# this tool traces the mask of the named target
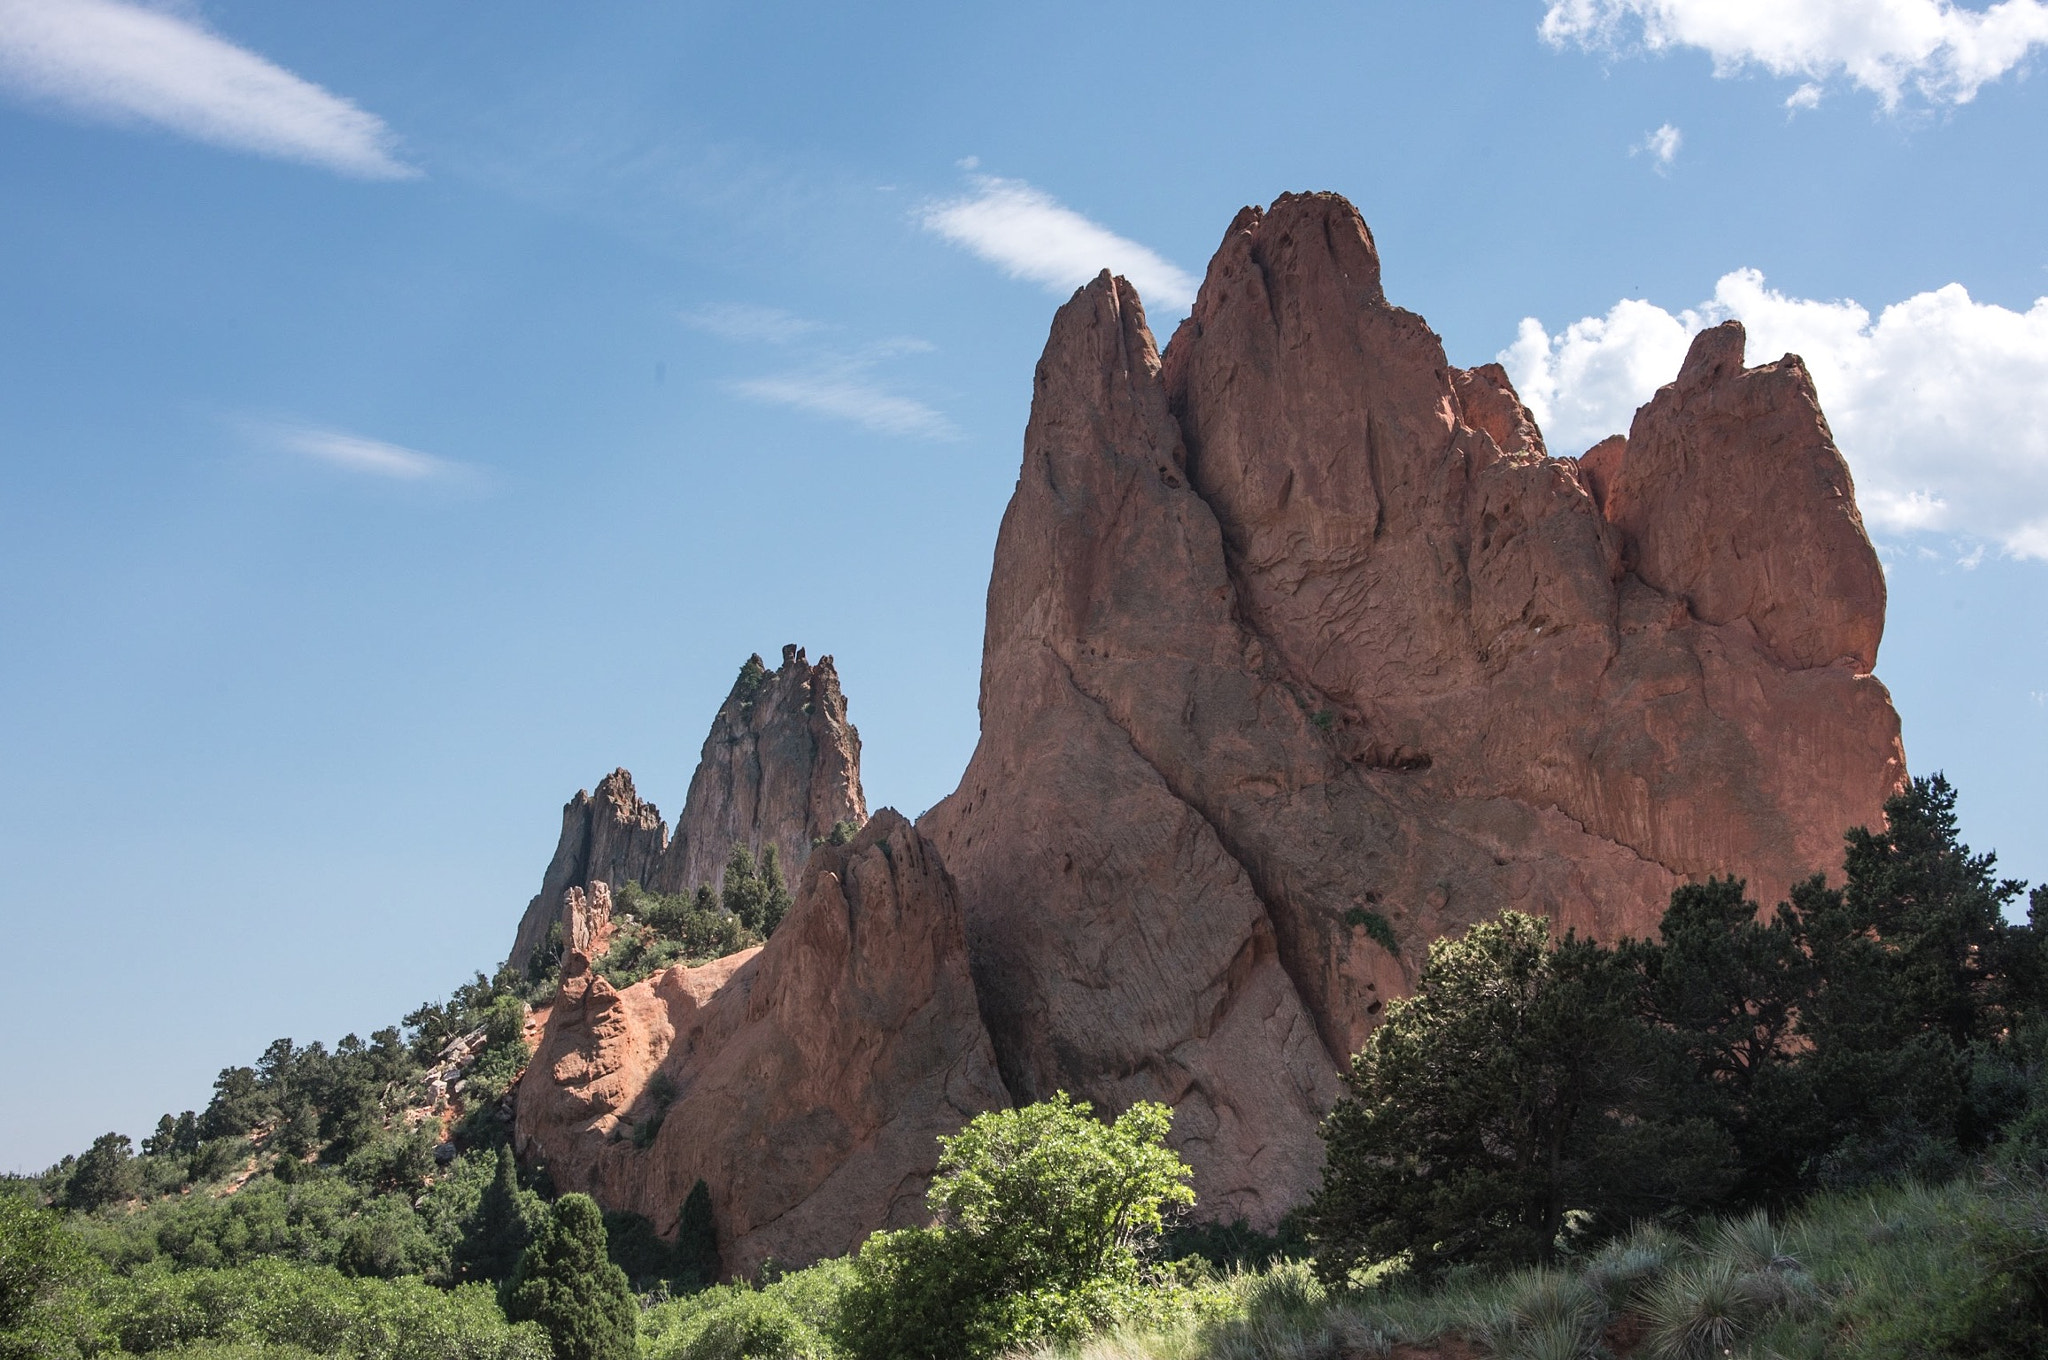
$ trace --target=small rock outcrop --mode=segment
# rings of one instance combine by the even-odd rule
[[[1632,433],[1577,460],[1553,457],[1501,368],[1454,369],[1423,319],[1387,303],[1374,241],[1351,204],[1333,195],[1290,195],[1235,220],[1162,361],[1131,286],[1104,274],[1059,311],[1036,375],[1021,477],[1000,531],[989,593],[979,744],[958,790],[921,821],[958,881],[985,1018],[1015,1100],[1068,1090],[1115,1109],[1141,1097],[1171,1102],[1205,1216],[1270,1226],[1313,1187],[1321,1158],[1315,1125],[1386,999],[1407,991],[1431,941],[1512,906],[1607,939],[1650,932],[1677,883],[1734,872],[1768,903],[1797,879],[1838,862],[1843,829],[1874,822],[1905,774],[1897,715],[1871,669],[1883,621],[1883,580],[1806,372],[1796,358],[1745,370],[1739,326],[1702,335],[1679,377],[1638,414]]]
[[[810,665],[800,647],[784,646],[781,665],[770,673],[757,655],[751,658],[714,720],[689,789],[686,806],[653,884],[665,892],[682,892],[719,881],[733,846],[743,844],[758,858],[772,843],[789,880],[795,883],[815,843],[830,836],[841,822],[857,828],[868,819],[858,770],[860,744],[830,655]]]
[[[813,846],[845,822],[858,829],[867,819],[859,767],[860,742],[830,655],[809,664],[801,647],[785,645],[781,667],[770,673],[758,654],[751,657],[711,725],[674,838],[656,806],[638,796],[630,772],[618,768],[599,782],[595,795],[580,791],[564,807],[562,833],[540,889],[522,916],[507,962],[522,969],[559,923],[563,954],[579,948],[576,921],[586,919],[602,888],[604,919],[609,920],[610,894],[633,881],[660,892],[690,892],[701,884],[719,885],[731,848],[742,843],[757,857],[773,843],[788,881],[797,882]],[[582,894],[580,905],[569,900],[573,889]]]
[[[676,967],[618,991],[590,971],[587,957],[572,954],[532,1062],[519,1086],[515,1135],[520,1156],[544,1160],[561,1190],[589,1192],[607,1207],[641,1212],[668,1234],[697,1179],[710,1188],[724,1268],[745,1275],[769,1258],[795,1265],[851,1250],[874,1229],[920,1222],[940,1135],[955,1133],[974,1113],[1008,1104],[971,983],[963,922],[951,880],[923,836],[899,814],[885,808],[846,846],[820,846],[810,857],[791,912],[766,945],[696,968]]]

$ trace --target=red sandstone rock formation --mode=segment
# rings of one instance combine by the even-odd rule
[[[731,1269],[844,1252],[875,1227],[917,1221],[935,1140],[978,1110],[1067,1090],[1115,1111],[1142,1097],[1170,1102],[1205,1217],[1271,1225],[1314,1186],[1339,1069],[1440,936],[1514,906],[1606,938],[1650,932],[1679,881],[1735,872],[1765,901],[1838,858],[1842,830],[1873,821],[1905,774],[1895,713],[1872,674],[1885,591],[1842,464],[1797,358],[1746,370],[1739,326],[1709,330],[1631,428],[1576,459],[1553,458],[1499,366],[1455,370],[1422,320],[1385,302],[1371,235],[1342,198],[1308,194],[1239,215],[1162,363],[1131,286],[1103,275],[1059,311],[1037,372],[1021,476],[998,538],[988,603],[979,745],[959,788],[914,829],[886,812],[849,846],[814,853],[792,915],[765,949],[613,991],[575,956],[519,1095],[519,1147],[550,1162],[560,1183],[670,1226],[697,1177],[710,1184]],[[856,745],[829,666],[786,651],[782,669],[738,686],[714,728],[675,844],[652,832],[663,887],[714,877],[732,841],[776,842],[792,864],[860,803]],[[626,781],[588,804],[548,881],[647,865],[648,818]],[[678,1094],[650,1149],[620,1136],[653,1114],[657,1070]],[[565,935],[598,938],[596,893],[570,898]]]
[[[769,674],[755,655],[719,712],[706,739],[683,814],[653,885],[670,892],[690,891],[702,883],[718,884],[734,844],[744,844],[757,857],[774,844],[784,872],[793,883],[801,872],[814,843],[829,836],[841,821],[860,826],[867,816],[859,774],[859,736],[850,721],[831,656],[812,666],[798,647],[784,646],[781,667]]]
[[[1206,1216],[1270,1224],[1314,1185],[1317,1119],[1386,997],[1404,990],[1432,939],[1513,906],[1607,938],[1652,930],[1673,885],[1715,873],[1740,873],[1767,903],[1802,875],[1837,863],[1842,830],[1875,820],[1904,773],[1896,714],[1871,668],[1882,623],[1883,585],[1842,464],[1798,360],[1744,370],[1739,326],[1702,335],[1679,378],[1639,413],[1629,441],[1554,459],[1498,366],[1454,370],[1422,319],[1386,303],[1372,239],[1351,205],[1333,195],[1293,195],[1238,216],[1162,363],[1130,285],[1103,275],[1060,310],[1038,369],[1022,474],[997,541],[982,678],[983,736],[959,789],[923,821],[959,884],[983,1011],[1014,1099],[1068,1090],[1116,1109],[1139,1097],[1170,1101]],[[1392,925],[1398,954],[1372,941],[1371,915]]]
[[[789,917],[766,945],[693,969],[679,966],[619,991],[590,972],[585,956],[572,955],[533,1061],[519,1087],[516,1138],[521,1157],[544,1159],[560,1189],[589,1192],[607,1207],[640,1211],[668,1234],[697,1179],[710,1187],[726,1270],[749,1273],[769,1257],[796,1265],[852,1250],[873,1229],[921,1222],[939,1135],[956,1132],[975,1112],[1007,1105],[970,980],[962,921],[951,881],[923,837],[900,815],[885,809],[846,847],[822,846],[811,856]],[[630,1126],[661,1117],[652,1145],[636,1148]],[[664,1114],[649,1085],[659,1071],[675,1093]]]
[[[539,891],[523,913],[508,962],[522,968],[535,950],[547,941],[551,926],[563,924],[564,949],[570,948],[573,928],[564,913],[571,910],[566,897],[572,888],[587,890],[597,882],[620,888],[630,881],[648,882],[667,844],[667,830],[656,806],[637,797],[631,774],[619,768],[599,782],[595,797],[581,790],[564,806],[562,834]]]
[[[577,910],[568,895],[577,889],[592,901],[599,885],[615,891],[632,881],[661,892],[688,892],[705,883],[717,886],[734,844],[744,844],[757,856],[773,843],[788,881],[798,880],[814,843],[829,836],[841,821],[860,826],[867,818],[859,770],[859,742],[830,656],[811,666],[800,647],[786,645],[780,669],[769,673],[758,655],[752,657],[712,723],[673,841],[656,806],[638,797],[630,773],[619,768],[599,783],[595,796],[580,791],[564,808],[563,831],[540,890],[523,914],[507,962],[522,968],[559,922],[564,953],[577,948]]]

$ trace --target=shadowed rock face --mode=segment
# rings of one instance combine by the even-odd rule
[[[564,950],[575,948],[568,895],[575,888],[594,900],[597,885],[616,890],[633,881],[660,892],[688,892],[705,883],[718,886],[733,846],[744,843],[757,857],[774,844],[788,881],[797,881],[816,841],[828,837],[840,822],[863,825],[867,817],[859,770],[859,741],[830,656],[812,665],[796,645],[787,645],[779,668],[770,673],[755,655],[713,720],[673,840],[656,806],[636,795],[631,774],[620,768],[599,783],[595,796],[581,791],[565,806],[560,840],[540,888],[523,915],[507,962],[522,968],[558,921],[564,924]]]
[[[1431,941],[1509,906],[1603,937],[1651,933],[1673,886],[1717,872],[1744,875],[1765,902],[1837,858],[1844,828],[1874,822],[1905,774],[1896,715],[1871,669],[1882,624],[1884,587],[1842,464],[1798,359],[1744,370],[1739,326],[1702,335],[1680,376],[1586,464],[1553,457],[1498,366],[1455,370],[1422,320],[1385,302],[1372,237],[1349,204],[1332,195],[1291,195],[1235,220],[1162,364],[1131,286],[1103,275],[1060,310],[1037,372],[1022,473],[997,541],[980,693],[983,736],[959,789],[921,822],[958,881],[983,1011],[1014,1098],[1067,1089],[1116,1109],[1139,1097],[1172,1102],[1205,1215],[1269,1225],[1313,1186],[1320,1155],[1314,1125],[1385,999],[1406,990]],[[1391,927],[1398,954],[1372,940],[1375,914]]]
[[[1007,1105],[970,979],[964,930],[952,883],[921,834],[900,815],[885,809],[848,846],[820,846],[811,856],[790,914],[766,945],[698,968],[676,967],[619,991],[590,972],[586,957],[573,954],[517,1099],[516,1139],[520,1156],[544,1160],[561,1190],[589,1192],[608,1208],[630,1208],[672,1234],[685,1198],[700,1177],[711,1191],[725,1269],[749,1274],[769,1257],[794,1265],[848,1252],[876,1228],[920,1223],[939,1136],[956,1132],[974,1113]],[[659,1132],[648,1147],[635,1147],[632,1126],[660,1116]],[[663,1116],[653,1078],[664,1074],[674,1097]]]

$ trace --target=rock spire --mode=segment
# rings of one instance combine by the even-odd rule
[[[860,743],[830,655],[809,664],[801,647],[785,645],[780,668],[770,672],[758,654],[751,656],[713,722],[673,838],[655,805],[638,797],[631,774],[619,768],[599,782],[595,795],[579,791],[564,808],[561,837],[542,884],[522,916],[507,962],[522,968],[560,922],[566,953],[577,926],[567,894],[578,888],[594,904],[598,884],[614,892],[632,881],[661,892],[691,892],[700,884],[718,885],[732,848],[741,843],[757,856],[774,844],[788,882],[796,883],[816,842],[829,838],[842,822],[855,830],[867,820],[859,768]]]

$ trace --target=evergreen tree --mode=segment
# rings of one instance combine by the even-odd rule
[[[1795,888],[1792,906],[1803,946],[1812,960],[1813,981],[1800,1006],[1798,1036],[1806,1051],[1801,1060],[1818,1126],[1811,1140],[1810,1178],[1841,1185],[1903,1174],[1946,1175],[1958,1166],[1963,1152],[1989,1141],[2006,1112],[1972,1096],[1972,1067],[2004,1048],[2038,993],[2038,938],[2032,928],[2007,925],[2002,914],[2024,885],[1994,876],[1995,855],[1974,855],[1958,836],[1954,788],[1940,774],[1915,780],[1886,802],[1884,829],[1848,831],[1841,888],[1828,889],[1818,877]]]
[[[706,1182],[699,1178],[682,1206],[674,1248],[675,1272],[678,1283],[687,1288],[704,1288],[717,1284],[722,1270],[711,1198]]]
[[[779,851],[772,841],[764,851],[761,868],[761,922],[757,931],[764,939],[772,935],[786,915],[792,904],[792,899],[779,864]]]
[[[608,1258],[603,1216],[595,1202],[583,1194],[567,1194],[555,1202],[505,1288],[505,1312],[515,1321],[535,1321],[549,1334],[557,1360],[633,1360],[637,1353],[637,1307],[624,1272]]]
[[[763,927],[768,904],[768,889],[750,850],[743,843],[733,845],[723,877],[721,898],[724,909],[737,917],[746,929],[758,935],[766,934]]]
[[[1638,984],[1612,951],[1570,935],[1553,945],[1545,920],[1506,911],[1500,917],[1433,944],[1413,996],[1393,1002],[1352,1065],[1348,1089],[1323,1126],[1328,1154],[1323,1183],[1306,1211],[1320,1275],[1340,1283],[1358,1266],[1407,1252],[1414,1268],[1427,1275],[1454,1263],[1520,1263],[1548,1260],[1574,1219],[1596,1229],[1623,1225],[1632,1217],[1709,1204],[1725,1189],[1731,1157],[1723,1131],[1685,1107],[1670,1046],[1636,1016]]]
[[[127,1200],[138,1192],[138,1179],[131,1151],[131,1141],[127,1136],[109,1132],[96,1139],[89,1150],[78,1158],[65,1185],[62,1199],[65,1207],[88,1211]]]
[[[520,1187],[516,1161],[508,1144],[499,1146],[496,1175],[483,1192],[473,1213],[463,1224],[463,1235],[456,1251],[456,1263],[465,1278],[498,1281],[509,1278],[534,1236],[535,1225],[547,1212],[539,1196]]]
[[[1659,943],[1624,942],[1618,953],[1642,977],[1644,1013],[1676,1047],[1693,1084],[1688,1099],[1730,1133],[1741,1170],[1731,1195],[1741,1202],[1775,1201],[1795,1186],[1822,1132],[1814,1118],[1814,1101],[1789,1042],[1815,977],[1796,915],[1786,906],[1764,920],[1737,878],[1679,886],[1661,920]]]

